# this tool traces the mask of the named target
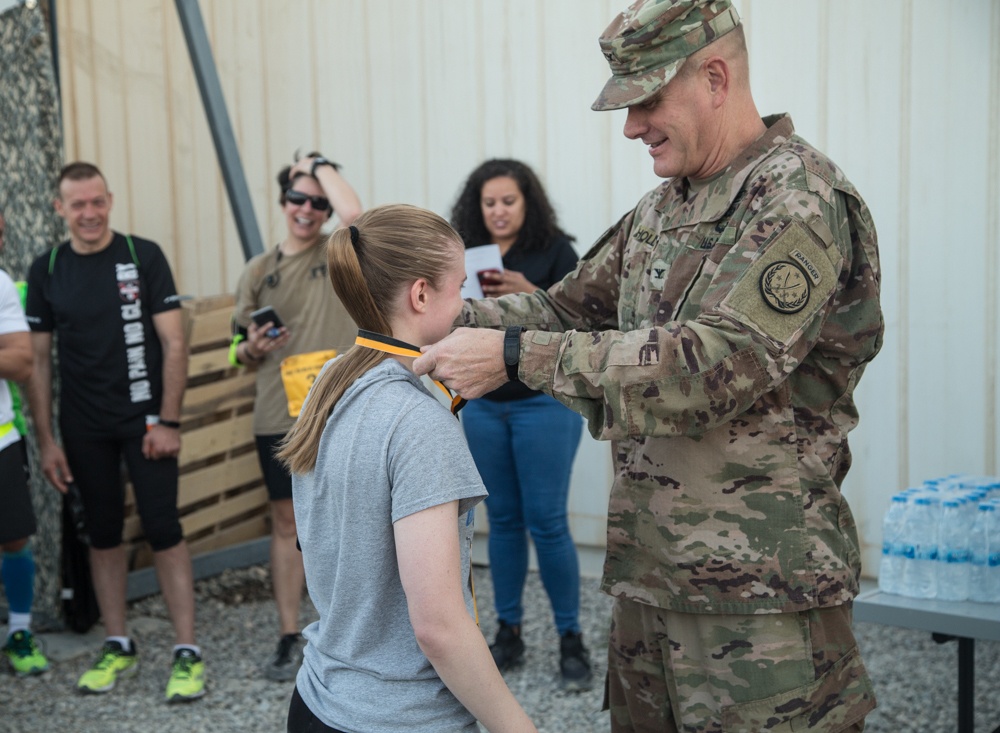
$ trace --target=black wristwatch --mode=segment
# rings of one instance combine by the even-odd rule
[[[172,429],[179,429],[181,426],[181,422],[177,421],[168,420],[163,418],[159,418],[158,425]]]
[[[337,164],[321,156],[317,156],[313,161],[310,168],[310,175],[315,178],[316,176],[316,169],[320,166],[327,165],[333,167],[336,171],[341,167]]]
[[[521,334],[527,329],[522,326],[508,326],[505,332],[503,351],[503,358],[508,379],[512,382],[516,382],[520,381],[518,375]]]

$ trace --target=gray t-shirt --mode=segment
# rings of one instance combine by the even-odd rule
[[[293,476],[293,499],[309,594],[321,618],[304,629],[306,644],[303,664],[297,676],[297,689],[310,710],[329,726],[351,733],[477,731],[475,719],[447,688],[417,644],[399,575],[392,524],[401,518],[453,500],[459,500],[458,527],[463,578],[469,578],[474,506],[487,495],[458,422],[403,365],[389,358],[353,383],[339,400],[323,431],[314,472]],[[469,581],[464,586],[467,609],[475,614]]]

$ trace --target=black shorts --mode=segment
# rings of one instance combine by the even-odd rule
[[[280,447],[280,442],[284,439],[285,435],[259,435],[255,437],[259,461],[270,500],[273,501],[292,498],[292,483],[291,476],[285,467],[275,456]]]
[[[290,704],[286,727],[287,733],[344,733],[338,729],[332,728],[319,719],[308,707],[302,699],[296,687],[293,691],[293,695]]]
[[[113,549],[121,544],[124,519],[124,485],[121,467],[123,458],[134,489],[137,507],[145,537],[154,552],[170,549],[182,541],[183,537],[177,506],[178,488],[178,463],[176,458],[149,460],[142,455],[142,436],[122,439],[108,438],[101,439],[73,437],[71,433],[63,430],[63,445],[70,468],[81,495],[91,546],[96,549]]]
[[[37,531],[36,517],[33,510],[28,479],[25,441],[22,439],[0,451],[0,528],[0,543],[4,544],[29,537]]]

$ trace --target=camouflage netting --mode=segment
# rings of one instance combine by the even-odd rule
[[[0,207],[6,222],[5,250],[0,256],[0,264],[15,280],[24,279],[31,261],[55,242],[64,237],[64,227],[51,205],[55,194],[54,182],[62,162],[62,142],[57,91],[50,42],[42,9],[18,5],[0,14],[0,186]],[[41,629],[59,622],[61,520],[59,495],[43,478],[38,467],[37,445],[30,434],[28,443],[32,464],[32,492],[39,529],[32,542],[37,568],[34,614],[36,627]],[[0,614],[6,617],[6,601],[0,588]]]

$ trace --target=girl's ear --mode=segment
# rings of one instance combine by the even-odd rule
[[[424,278],[419,278],[411,284],[409,291],[409,303],[414,312],[421,313],[426,312],[429,302],[429,282]]]

